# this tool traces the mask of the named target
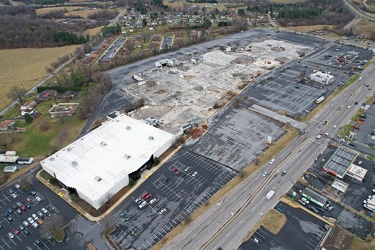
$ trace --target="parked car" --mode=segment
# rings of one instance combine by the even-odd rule
[[[42,200],[39,196],[35,196],[35,199],[39,202],[43,201]]]
[[[9,232],[7,235],[10,239],[14,238],[14,237],[13,233]]]
[[[26,207],[24,205],[19,208],[23,211],[26,211]]]
[[[27,203],[26,202],[25,206],[27,209],[31,209],[31,205]]]
[[[135,203],[139,204],[138,205],[143,202],[143,199],[139,197],[136,199],[135,198]]]
[[[30,224],[33,224],[34,223],[34,219],[30,217],[27,219]]]
[[[309,204],[309,200],[307,200],[307,199],[303,197],[301,200],[307,204]]]
[[[190,167],[187,167],[183,170],[186,172],[190,170]]]
[[[20,232],[18,229],[14,228],[13,227],[12,232],[14,235],[18,235]]]
[[[26,227],[28,227],[30,225],[28,221],[23,221],[22,224]]]
[[[18,184],[15,184],[15,186],[18,190],[19,189],[22,187]]]
[[[16,205],[20,208],[22,208],[20,207],[24,205],[20,202],[17,202]]]
[[[30,233],[31,232],[27,229],[26,228],[23,232],[27,237]]]
[[[147,200],[151,198],[152,196],[152,194],[148,194],[145,198]]]
[[[167,211],[165,207],[164,209],[163,209],[158,213],[161,215],[165,213]]]
[[[158,199],[154,198],[150,200],[149,204],[152,204],[156,202],[157,200]]]
[[[7,212],[9,215],[13,214],[13,211],[10,207],[9,209],[8,207]]]
[[[194,172],[192,175],[192,177],[195,177],[198,173],[199,172]]]
[[[41,209],[44,214],[47,214],[48,212],[48,210],[46,208],[42,207]]]
[[[17,228],[21,231],[25,230],[25,227],[23,225],[19,225]]]
[[[43,219],[44,215],[41,211],[37,211],[37,215],[41,218]]]
[[[147,203],[148,202],[144,201],[139,205],[139,208],[143,208]]]
[[[34,228],[38,228],[39,226],[40,225],[36,222],[32,223],[32,225]]]
[[[306,205],[306,203],[300,199],[298,199],[298,203],[299,203],[304,206]]]
[[[37,193],[34,191],[29,191],[29,194],[33,196],[35,196]]]
[[[13,189],[9,189],[8,192],[10,194],[14,193],[14,190]]]
[[[22,214],[22,210],[21,209],[17,209],[16,212],[19,216],[20,215]]]
[[[35,220],[39,223],[38,224],[42,225],[43,224],[43,220],[39,218],[38,218]]]
[[[41,240],[40,239],[36,239],[34,242],[34,244],[38,246],[42,246],[43,244]]]
[[[35,214],[32,214],[32,217],[34,220],[39,217]]]
[[[143,191],[143,193],[140,197],[143,199],[149,194],[145,191],[144,193]]]
[[[15,199],[19,196],[15,193],[12,193],[11,196]]]

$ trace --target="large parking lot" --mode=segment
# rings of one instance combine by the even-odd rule
[[[263,153],[267,147],[266,141],[269,135],[274,143],[286,132],[281,128],[283,124],[278,124],[269,118],[261,116],[246,109],[229,107],[222,111],[216,115],[208,132],[204,135],[204,139],[200,138],[196,140],[192,140],[188,142],[188,148],[195,152],[239,171],[241,170]]]
[[[329,227],[326,227],[326,223],[313,216],[304,210],[292,207],[280,201],[277,206],[282,209],[287,218],[286,223],[277,235],[274,235],[262,226],[252,235],[250,239],[242,244],[238,249],[300,249],[313,250],[317,249],[326,234]]]
[[[276,111],[282,110],[293,116],[298,115],[306,115],[318,105],[314,102],[321,96],[328,97],[332,92],[348,80],[350,77],[349,73],[350,69],[360,67],[364,65],[366,61],[370,60],[372,56],[371,51],[344,45],[337,45],[335,44],[310,55],[294,61],[294,63],[288,63],[281,68],[273,71],[263,77],[254,84],[250,86],[244,93],[249,101],[254,102]],[[334,80],[331,84],[327,85],[322,84],[309,80],[309,75],[313,73],[316,69],[334,76]],[[347,58],[351,55],[353,56],[353,60],[343,59],[345,62],[339,63],[340,57]]]
[[[34,176],[30,175],[27,179],[32,188],[28,191],[23,188],[22,182],[16,182],[4,188],[0,192],[0,221],[2,228],[0,228],[0,250],[11,249],[66,249],[65,243],[58,243],[51,237],[45,234],[41,234],[40,230],[44,227],[44,222],[51,216],[57,215],[62,215],[64,225],[67,224],[77,216],[77,212],[57,195],[36,180]],[[65,242],[70,239],[66,238]]]
[[[53,204],[49,204],[45,197],[40,193],[33,191],[27,192],[18,186],[16,187],[12,187],[2,191],[0,195],[1,199],[0,207],[1,211],[1,229],[2,233],[0,239],[0,249],[23,249],[26,245],[26,249],[40,249],[41,245],[48,249],[52,249],[57,244],[52,238],[47,236],[41,237],[39,234],[39,227],[43,227],[43,222],[47,217],[60,212]],[[42,243],[35,242],[38,238]]]
[[[207,202],[207,200],[236,175],[236,172],[231,170],[220,164],[193,152],[182,149],[178,153],[151,176],[148,179],[133,195],[126,200],[126,206],[120,215],[122,222],[112,234],[110,235],[121,249],[128,249],[132,247],[139,249],[148,249],[162,238],[185,219],[189,220],[190,214],[199,207]]]
[[[122,249],[128,249],[132,247],[139,249],[148,249],[184,220],[190,220],[190,214],[205,203],[219,190],[244,168],[252,162],[266,147],[267,136],[271,136],[275,142],[284,132],[279,124],[242,108],[235,108],[231,105],[219,113],[209,121],[209,131],[200,138],[191,141],[183,147],[168,161],[142,184],[133,195],[125,201],[126,206],[119,216],[122,222],[111,235],[118,246]]]

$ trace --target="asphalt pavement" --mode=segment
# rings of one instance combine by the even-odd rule
[[[305,130],[306,134],[298,137],[290,144],[285,148],[281,152],[276,158],[275,163],[271,166],[268,164],[260,171],[251,176],[242,183],[225,197],[220,205],[212,207],[200,217],[178,236],[168,245],[167,249],[200,248],[214,249],[221,247],[224,249],[236,249],[241,243],[243,238],[247,233],[249,228],[253,228],[263,214],[276,204],[277,198],[272,198],[270,202],[264,198],[266,193],[272,189],[277,190],[275,197],[278,197],[289,190],[297,178],[303,174],[319,155],[323,152],[331,138],[326,138],[316,139],[316,135],[322,130],[332,136],[338,132],[338,128],[346,124],[356,111],[353,107],[347,108],[348,104],[354,99],[363,102],[373,94],[367,91],[366,80],[362,82],[358,81],[352,84],[346,89],[336,96],[328,103],[308,122],[308,126]],[[289,173],[283,177],[277,176],[269,180],[265,180],[262,187],[262,172],[271,170],[275,167],[279,167],[279,171],[285,170]],[[236,215],[236,211],[239,210],[244,200],[250,198],[251,202]],[[372,64],[361,73],[363,77],[374,70],[374,65]],[[242,189],[250,189],[245,197],[241,197],[237,192]],[[210,223],[217,218],[222,218],[218,223]],[[213,225],[208,228],[204,228],[201,226],[208,224]],[[327,125],[321,125],[325,120],[329,121]],[[190,238],[194,238],[194,242],[188,242]],[[231,216],[236,216],[236,218],[231,220]],[[218,209],[223,206],[226,210]],[[253,182],[259,180],[258,184]],[[252,197],[255,192],[258,193]],[[235,200],[241,202],[232,202]]]

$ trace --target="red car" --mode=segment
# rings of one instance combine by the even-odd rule
[[[355,126],[352,128],[359,130],[360,130],[359,126]]]
[[[19,208],[23,211],[26,211],[26,207],[23,205]]]
[[[145,191],[142,195],[141,195],[142,200],[143,199],[149,194]]]
[[[13,234],[17,235],[21,232],[17,229],[16,228],[12,229]]]
[[[152,197],[152,196],[153,195],[149,194],[144,198],[147,200]]]

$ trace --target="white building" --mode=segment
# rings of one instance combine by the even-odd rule
[[[76,192],[78,195],[96,209],[98,209],[109,199],[129,183],[129,177],[135,180],[139,178],[142,171],[152,166],[154,157],[158,157],[168,149],[174,142],[174,135],[166,132],[125,115],[120,115],[112,119],[108,120],[96,129],[59,151],[47,158],[41,162],[43,169],[53,176],[72,193]]]
[[[324,73],[320,71],[316,71],[310,75],[310,79],[316,82],[323,84],[327,84],[327,85],[333,82],[334,80],[334,76]]]

